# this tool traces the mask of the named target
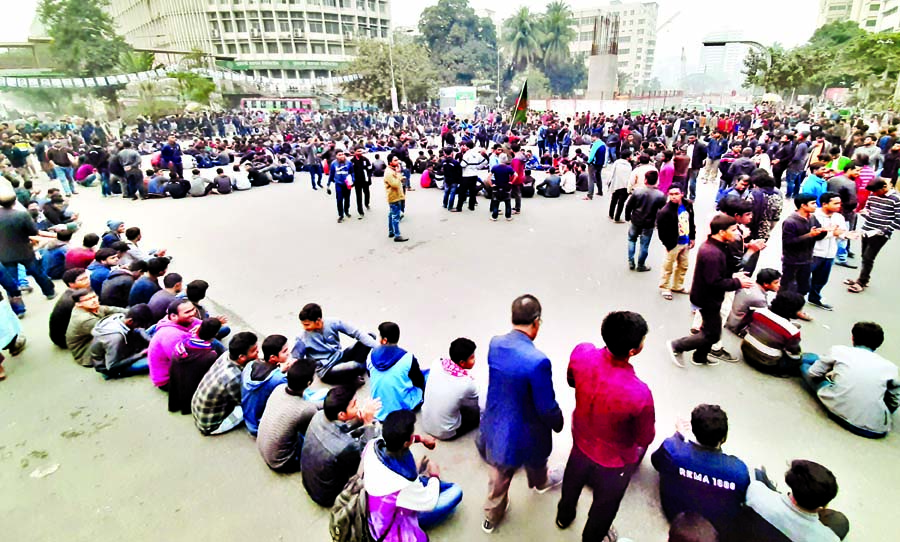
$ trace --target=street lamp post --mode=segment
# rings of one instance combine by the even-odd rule
[[[391,34],[389,40],[389,60],[390,64],[391,86],[390,92],[392,112],[396,113],[399,111],[398,98],[395,77],[392,47],[393,49],[393,31],[391,28]]]

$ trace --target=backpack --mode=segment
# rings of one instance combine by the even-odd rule
[[[329,532],[333,542],[383,542],[393,527],[396,518],[397,508],[395,508],[393,517],[382,535],[376,539],[372,535],[369,525],[369,513],[366,492],[364,486],[363,474],[359,473],[352,476],[338,497],[330,511],[329,522]]]

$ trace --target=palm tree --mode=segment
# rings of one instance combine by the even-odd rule
[[[561,0],[556,0],[547,5],[546,12],[542,19],[544,38],[544,62],[562,62],[570,55],[569,46],[576,36],[576,31],[572,28],[573,20],[573,14],[569,6]]]
[[[128,51],[120,55],[118,62],[118,69],[124,73],[137,73],[151,70],[155,68],[154,64],[155,58],[153,53],[147,52]]]
[[[541,56],[541,46],[543,35],[538,20],[527,7],[521,7],[515,14],[504,22],[502,42],[508,47],[513,66],[520,68],[525,68],[539,60]]]

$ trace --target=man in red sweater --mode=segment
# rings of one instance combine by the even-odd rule
[[[83,247],[70,249],[66,254],[65,263],[65,269],[81,268],[85,269],[94,261],[95,255],[95,248],[100,241],[99,235],[92,233],[87,233],[83,239]]]
[[[648,386],[637,377],[629,360],[642,352],[648,327],[642,316],[633,312],[610,312],[603,321],[600,333],[607,347],[599,349],[590,343],[579,344],[571,353],[567,376],[569,385],[575,389],[576,404],[573,416],[573,447],[566,466],[556,521],[558,528],[566,529],[575,520],[577,503],[584,485],[593,489],[593,501],[583,533],[583,540],[616,540],[612,524],[630,481],[655,435],[655,412],[653,398]]]

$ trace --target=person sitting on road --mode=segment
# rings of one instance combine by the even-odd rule
[[[217,168],[216,172],[217,176],[213,180],[214,190],[220,194],[228,194],[232,193],[233,189],[232,178],[224,174],[223,168]]]
[[[790,468],[785,475],[785,482],[791,490],[786,496],[778,492],[763,470],[757,469],[755,479],[749,484],[745,503],[767,522],[792,541],[837,542],[844,539],[849,531],[849,522],[845,515],[825,507],[837,496],[838,486],[834,474],[823,465],[810,461],[797,459],[791,462]]]
[[[448,440],[457,438],[479,426],[480,418],[479,395],[478,386],[468,372],[474,367],[476,344],[468,338],[457,338],[450,345],[448,358],[441,359],[438,367],[428,376],[432,384],[426,387],[424,401],[422,408],[422,425],[425,431],[439,439]]]
[[[753,311],[752,319],[741,345],[744,361],[749,365],[764,373],[783,377],[798,375],[801,360],[800,329],[791,322],[805,303],[804,297],[797,292],[779,291],[769,309],[761,308]]]
[[[221,321],[215,318],[204,318],[197,329],[196,336],[188,336],[176,345],[169,373],[168,394],[168,411],[173,412],[179,412],[184,415],[191,414],[191,401],[202,379],[218,358],[219,354],[213,343],[222,325]]]
[[[749,471],[745,463],[737,457],[723,453],[722,446],[728,437],[728,419],[726,413],[717,405],[700,404],[692,411],[690,425],[686,422],[677,424],[675,435],[666,439],[650,457],[653,465],[660,475],[660,500],[666,517],[671,521],[683,512],[696,512],[711,522],[720,533],[728,531],[740,513],[750,481]],[[688,440],[692,432],[694,439]]]
[[[83,289],[90,289],[90,276],[84,268],[72,268],[65,272],[62,279],[67,288],[56,302],[49,318],[49,334],[51,341],[60,348],[67,349],[66,338],[66,333],[75,304],[73,297],[74,293]]]
[[[90,348],[90,358],[94,369],[106,379],[110,379],[144,374],[148,373],[147,352],[149,342],[144,330],[155,323],[152,314],[146,304],[132,306],[126,313],[112,314],[99,321],[92,330],[93,341]]]
[[[316,363],[307,357],[294,362],[287,371],[287,382],[276,387],[270,395],[259,424],[257,439],[257,447],[266,464],[274,471],[286,473],[300,471],[302,446],[312,417],[318,412],[318,407],[303,397],[304,392],[312,382],[315,375]]]
[[[155,293],[162,289],[159,283],[160,278],[166,275],[170,259],[166,257],[157,257],[151,259],[148,263],[146,274],[135,281],[129,294],[128,305],[131,306],[138,304],[148,304]]]
[[[262,343],[262,359],[247,364],[244,368],[242,375],[242,393],[241,404],[244,415],[245,426],[251,435],[256,436],[260,419],[263,415],[268,400],[273,390],[278,386],[287,382],[286,373],[293,361],[290,357],[287,337],[280,335],[269,335]]]
[[[381,401],[382,408],[376,415],[377,420],[382,421],[394,410],[417,410],[422,404],[426,382],[426,377],[423,373],[415,356],[399,346],[400,330],[398,324],[391,322],[383,322],[377,327],[381,338],[379,346],[372,350],[367,366],[370,378],[370,385],[372,397]]]
[[[241,378],[243,367],[248,363],[257,359],[258,355],[257,336],[250,332],[239,332],[230,340],[227,353],[223,353],[203,377],[191,401],[191,411],[197,428],[204,436],[219,435],[236,428],[243,420],[243,413],[241,405]]]
[[[421,442],[427,449],[435,449],[435,440],[430,437],[420,437],[414,434],[416,415],[406,409],[390,413],[383,422],[382,437],[368,444],[363,453],[362,462],[369,514],[368,525],[371,533],[380,539],[401,540],[428,540],[424,531],[441,523],[451,515],[462,500],[463,492],[456,484],[445,482],[440,479],[440,470],[437,464],[425,458],[418,465],[410,449],[412,443]]]
[[[175,353],[176,346],[192,335],[201,322],[196,316],[196,309],[190,301],[179,299],[172,301],[167,309],[167,315],[156,324],[156,329],[150,342],[148,357],[150,372],[150,379],[154,385],[164,391],[168,391],[169,375],[172,359]]]
[[[301,452],[302,483],[310,497],[317,505],[330,508],[348,481],[358,470],[362,451],[368,442],[378,436],[380,428],[372,423],[381,406],[378,401],[357,401],[355,388],[350,386],[338,386],[330,390],[324,399],[324,409],[314,415],[307,429]]]
[[[119,266],[111,271],[108,277],[104,282],[101,289],[100,300],[103,305],[125,308],[129,306],[129,302],[130,293],[136,280],[147,271],[148,267],[147,262],[140,260],[134,260],[127,267],[123,266]]]
[[[369,352],[378,345],[373,335],[361,331],[350,324],[334,318],[323,318],[322,308],[317,304],[311,303],[304,306],[299,313],[299,319],[305,331],[297,337],[291,353],[294,359],[309,357],[318,363],[317,375],[326,384],[356,383],[366,372],[366,362]],[[349,348],[341,350],[340,333],[352,338],[357,341]]]
[[[537,185],[536,190],[539,195],[548,198],[558,198],[561,193],[561,179],[557,172],[556,168],[550,167],[547,175],[541,183]]]
[[[774,269],[767,268],[759,271],[756,278],[756,282],[752,287],[740,290],[735,296],[730,313],[724,326],[742,338],[745,334],[752,320],[754,310],[768,307],[767,292],[778,292],[780,287],[781,272]]]
[[[124,308],[101,306],[97,294],[88,288],[73,292],[72,296],[74,306],[66,333],[66,344],[76,362],[83,367],[92,367],[89,351],[93,337],[91,333],[93,329],[101,319],[115,313],[125,313]]]
[[[897,366],[875,352],[884,343],[884,330],[875,322],[856,322],[851,331],[852,346],[833,346],[829,355],[820,357],[814,354],[804,354],[801,375],[805,385],[838,424],[855,434],[869,438],[882,438],[891,431],[893,415],[900,405],[900,380]]]
[[[181,275],[177,273],[169,273],[164,277],[163,282],[164,288],[153,294],[148,304],[156,319],[158,320],[164,317],[169,306],[172,302],[178,298],[183,288],[183,279]]]
[[[91,274],[91,288],[98,296],[102,291],[102,287],[103,283],[108,277],[111,272],[112,268],[116,266],[118,262],[118,253],[115,249],[109,248],[101,248],[95,254],[95,260],[87,269]]]

